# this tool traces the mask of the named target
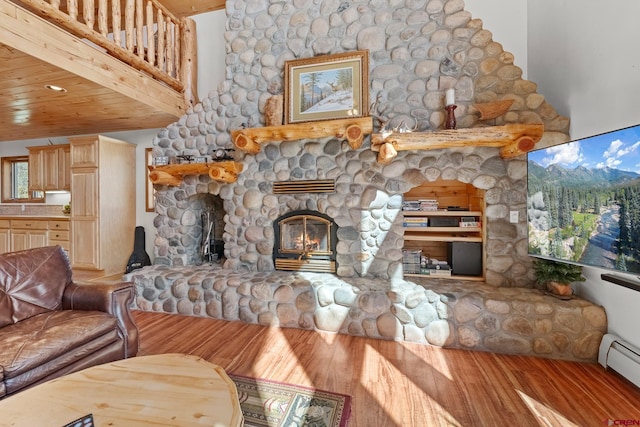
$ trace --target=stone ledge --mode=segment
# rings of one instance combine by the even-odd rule
[[[534,289],[493,287],[482,283],[440,279],[418,278],[411,281],[394,281],[366,278],[344,279],[328,273],[288,272],[238,272],[211,265],[176,267],[156,265],[136,270],[124,276],[124,280],[134,282],[136,291],[135,307],[141,310],[171,313],[285,327],[321,330],[351,335],[435,345],[444,347],[527,355],[566,360],[596,362],[600,340],[606,331],[607,321],[604,309],[583,299],[564,301],[545,295]]]

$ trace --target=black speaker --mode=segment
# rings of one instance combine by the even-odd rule
[[[448,260],[452,270],[452,275],[482,276],[482,243],[478,242],[450,242],[448,245]]]

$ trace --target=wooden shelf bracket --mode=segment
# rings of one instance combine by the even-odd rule
[[[386,164],[392,161],[397,155],[397,151],[410,150],[425,150],[458,147],[476,146],[493,147],[501,147],[500,154],[503,158],[509,158],[516,157],[533,149],[538,141],[542,138],[544,131],[544,126],[541,122],[534,124],[512,124],[500,126],[472,128],[452,130],[444,130],[433,132],[421,132],[393,133],[389,135],[373,134],[371,144],[372,150],[378,152],[378,162]]]
[[[272,142],[292,141],[307,138],[319,138],[333,136],[346,139],[353,150],[361,147],[365,135],[373,133],[373,122],[371,117],[362,117],[364,118],[343,119],[298,123],[285,125],[256,128],[241,129],[230,132],[233,144],[241,150],[254,155],[259,152],[261,148],[260,144]]]
[[[213,180],[226,183],[231,183],[237,181],[238,174],[242,171],[243,167],[241,163],[233,161],[219,161],[221,162],[198,163],[180,164],[156,166],[149,166],[149,178],[153,184],[173,186],[178,186],[182,184],[184,176],[189,175],[200,175],[207,174]]]

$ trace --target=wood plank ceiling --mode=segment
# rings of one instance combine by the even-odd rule
[[[158,108],[158,102],[149,98],[140,100],[124,95],[122,90],[117,91],[50,64],[24,51],[0,43],[0,117],[0,141],[8,141],[67,136],[164,127],[177,120],[180,114],[167,113],[167,108]],[[162,3],[177,16],[185,17],[224,8],[225,4],[224,0],[166,0]],[[56,85],[66,89],[66,93],[57,93],[45,88],[45,85]]]

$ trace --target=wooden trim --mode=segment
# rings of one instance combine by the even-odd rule
[[[145,204],[146,212],[155,212],[155,199],[156,195],[153,183],[150,178],[150,171],[149,166],[153,165],[152,148],[146,148],[145,151],[146,172],[145,173],[146,177],[145,182],[145,199],[146,203]]]

